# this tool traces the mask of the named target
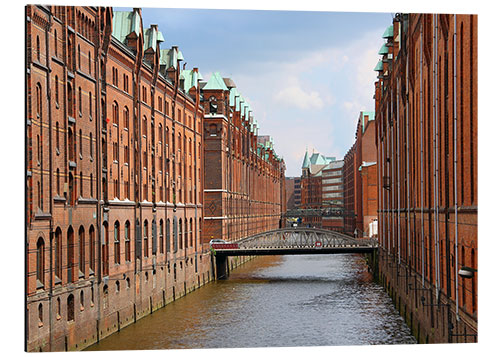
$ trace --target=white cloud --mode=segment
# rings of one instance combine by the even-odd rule
[[[317,91],[305,92],[298,84],[293,86],[289,86],[284,88],[280,91],[274,96],[274,100],[279,103],[287,105],[291,107],[296,107],[302,109],[320,109],[324,107],[324,102]]]

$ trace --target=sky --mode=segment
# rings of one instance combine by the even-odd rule
[[[197,67],[207,81],[215,70],[234,80],[239,91],[252,106],[254,117],[260,124],[259,135],[271,135],[274,140],[276,153],[284,158],[287,167],[286,176],[300,176],[305,149],[342,159],[354,142],[355,127],[361,111],[374,111],[373,97],[376,74],[373,70],[379,59],[378,51],[383,43],[382,34],[391,23],[393,14],[353,12],[188,9],[157,8],[143,7],[143,27],[157,23],[165,39],[162,48],[178,45],[182,52],[188,69]],[[117,10],[131,10],[131,8],[117,8]]]

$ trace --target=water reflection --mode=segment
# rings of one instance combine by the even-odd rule
[[[103,350],[191,348],[277,347],[296,346],[318,346],[416,343],[408,328],[395,310],[390,299],[380,286],[374,284],[361,255],[319,255],[306,256],[261,257],[250,262],[232,272],[229,280],[212,283],[168,305],[164,308],[94,345],[88,350]]]

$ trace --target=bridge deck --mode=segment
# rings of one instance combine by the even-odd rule
[[[321,254],[338,254],[361,253],[370,253],[376,250],[377,247],[324,247],[320,248],[265,248],[243,249],[214,249],[216,256],[247,256],[270,255],[298,255]]]

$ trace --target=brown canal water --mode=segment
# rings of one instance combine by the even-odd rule
[[[414,344],[416,340],[394,307],[391,300],[382,287],[374,282],[362,256],[354,255],[314,255],[270,257],[259,257],[232,271],[228,280],[210,283],[97,343],[87,349],[88,351],[154,349],[227,348],[323,346],[391,344]]]

